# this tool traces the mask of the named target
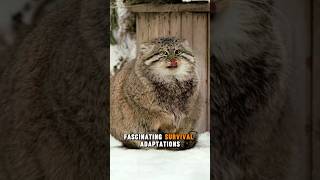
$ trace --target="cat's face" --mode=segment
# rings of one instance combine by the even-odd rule
[[[194,76],[196,69],[196,61],[194,56],[189,46],[187,41],[178,39],[173,37],[167,37],[163,38],[156,39],[150,42],[141,44],[140,47],[140,56],[139,60],[143,67],[144,74],[149,75],[153,80],[162,81],[170,81],[175,80],[183,81],[190,80]]]

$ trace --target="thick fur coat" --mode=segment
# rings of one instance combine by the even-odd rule
[[[0,180],[34,180],[38,179],[55,180],[73,180],[77,179],[90,180],[107,179],[108,175],[108,122],[108,106],[109,102],[108,89],[109,68],[107,63],[108,41],[107,29],[108,13],[108,3],[104,0],[68,0],[61,9],[54,11],[44,18],[37,25],[22,41],[16,48],[11,57],[11,61],[4,71],[1,77],[0,126]]]
[[[176,68],[170,69],[167,66],[166,57],[159,57],[159,49],[158,44],[149,42],[140,45],[138,56],[135,60],[124,64],[122,68],[111,79],[110,131],[112,135],[127,146],[137,148],[139,147],[140,142],[124,141],[124,134],[163,133],[188,133],[196,130],[196,125],[201,113],[199,106],[201,102],[199,87],[199,81],[197,65],[198,62],[194,60],[193,56],[189,55],[190,59],[186,60],[182,58],[185,53],[180,56],[174,57],[180,61]],[[196,140],[192,141],[182,141],[181,149],[187,149],[195,146]],[[175,43],[169,44],[162,41],[178,41],[174,38],[165,37],[159,44],[167,45],[170,47],[180,45],[181,43]],[[140,46],[146,46],[143,48]]]

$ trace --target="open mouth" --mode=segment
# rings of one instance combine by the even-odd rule
[[[168,66],[167,67],[167,68],[172,69],[179,67],[176,65],[170,66],[172,65]]]
[[[178,66],[178,64],[177,59],[171,59],[167,67],[167,68],[172,69],[179,67]]]

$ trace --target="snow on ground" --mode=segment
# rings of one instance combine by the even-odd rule
[[[127,149],[122,147],[121,143],[111,136],[110,139],[110,180],[162,180],[198,180],[210,180],[210,135],[207,131],[199,136],[199,141],[195,147],[189,150],[179,151],[155,150],[141,150]]]

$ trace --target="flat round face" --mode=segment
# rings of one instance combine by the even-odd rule
[[[183,81],[189,80],[195,76],[196,72],[196,61],[190,47],[186,41],[181,40],[174,37],[162,37],[164,38],[159,38],[147,43],[141,44],[140,47],[140,56],[143,63],[145,73],[155,80],[160,81],[170,81],[174,80]]]

